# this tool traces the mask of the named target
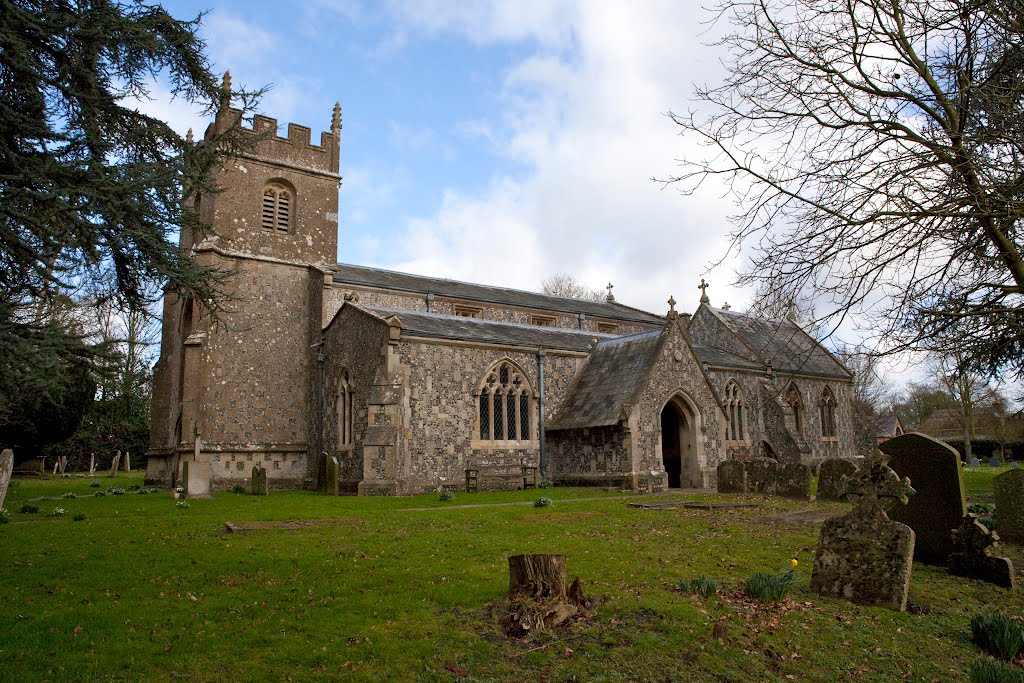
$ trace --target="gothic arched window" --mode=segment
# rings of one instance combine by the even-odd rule
[[[531,423],[530,410],[532,393],[524,373],[510,361],[501,361],[490,369],[485,376],[481,389],[478,402],[479,432],[481,440],[498,441],[529,440],[531,433]]]
[[[803,434],[803,408],[801,394],[797,386],[791,382],[788,386],[785,393],[784,399],[793,411],[796,425],[796,430],[798,434]]]
[[[745,442],[747,437],[746,433],[744,403],[743,398],[737,383],[730,379],[725,388],[725,398],[723,404],[723,408],[726,418],[726,441],[735,443]]]
[[[836,404],[834,397],[830,389],[827,387],[823,390],[819,408],[822,433],[822,437],[827,439],[836,438],[835,408]]]
[[[339,381],[337,403],[338,433],[338,446],[347,446],[352,444],[354,420],[353,397],[354,393],[351,386],[348,371],[343,370]]]
[[[279,182],[270,182],[264,188],[262,197],[261,216],[261,225],[264,230],[272,232],[289,232],[292,216],[294,211],[295,195],[293,190]]]

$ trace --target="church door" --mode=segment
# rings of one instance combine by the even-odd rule
[[[672,402],[666,405],[661,414],[662,448],[663,464],[668,477],[668,484],[670,488],[681,488],[681,467],[680,436],[682,415]]]
[[[668,476],[668,484],[670,488],[699,487],[702,481],[697,460],[697,445],[695,428],[697,421],[684,400],[678,396],[666,403],[661,414],[662,442],[662,457],[663,465]]]

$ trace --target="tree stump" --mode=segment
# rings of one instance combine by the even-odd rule
[[[510,579],[509,592],[510,596],[523,594],[537,600],[546,599],[565,599],[567,589],[565,556],[549,554],[528,554],[508,557]]]

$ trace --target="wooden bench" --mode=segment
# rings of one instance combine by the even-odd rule
[[[480,485],[482,480],[520,481],[522,489],[537,488],[538,480],[538,467],[520,462],[520,465],[477,467],[465,469],[466,492],[480,492]]]

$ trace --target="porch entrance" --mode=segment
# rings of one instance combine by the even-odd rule
[[[676,400],[671,400],[664,406],[661,417],[662,453],[663,465],[667,474],[669,488],[689,487],[698,485],[694,478],[697,470],[694,427],[695,422],[687,409],[679,405]]]

